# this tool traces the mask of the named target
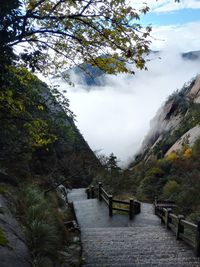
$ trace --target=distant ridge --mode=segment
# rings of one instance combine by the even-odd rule
[[[200,50],[196,51],[193,51],[182,53],[182,58],[188,60],[199,60],[200,58]]]
[[[88,87],[89,88],[93,86],[103,86],[105,85],[104,76],[104,72],[97,67],[93,66],[92,66],[88,63],[84,63],[63,72],[62,71],[61,78],[63,75],[63,77],[67,74],[68,74],[73,78],[71,78],[73,83],[83,85]],[[191,51],[180,53],[181,58],[185,60],[192,61],[196,61],[200,59],[200,50],[196,50],[198,51]],[[151,50],[153,51],[150,51],[149,55],[158,55],[162,52],[161,51],[157,51]],[[58,77],[59,76],[55,77],[58,78]]]

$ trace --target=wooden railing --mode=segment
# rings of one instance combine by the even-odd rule
[[[184,241],[189,245],[194,248],[196,256],[200,257],[200,221],[197,225],[185,220],[185,217],[182,215],[176,215],[172,213],[175,206],[175,204],[171,202],[171,203],[155,201],[155,214],[157,215],[161,218],[161,222],[165,224],[166,228],[171,230],[176,235],[176,239],[179,240],[179,239]]]
[[[113,210],[122,211],[122,212],[126,212],[129,214],[129,218],[131,221],[134,217],[134,215],[139,214],[141,209],[141,205],[140,202],[131,198],[130,199],[129,201],[115,199],[114,200],[113,195],[108,194],[105,190],[102,185],[102,183],[99,183],[97,191],[93,186],[92,186],[86,190],[87,196],[88,199],[98,197],[98,198],[101,202],[102,200],[107,204],[109,211],[109,216],[112,217],[113,215]],[[114,203],[119,204],[120,204],[120,207],[115,207]]]

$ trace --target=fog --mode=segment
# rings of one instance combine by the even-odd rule
[[[182,52],[194,50],[200,50],[200,45],[194,38],[194,30],[198,32],[200,28],[198,24],[189,24],[184,28],[177,27],[175,28],[164,27],[155,29],[154,36],[161,36],[153,42],[152,49],[158,49],[161,51],[160,55],[152,55],[150,62],[147,63],[148,71],[137,71],[134,76],[121,75],[105,77],[105,86],[93,87],[89,91],[84,86],[79,84],[74,87],[71,87],[59,80],[55,82],[60,84],[60,89],[67,89],[67,97],[70,101],[70,108],[76,115],[76,124],[90,146],[94,150],[100,150],[107,155],[113,152],[121,161],[121,165],[125,165],[134,155],[139,149],[143,140],[149,129],[150,120],[154,117],[157,111],[169,95],[174,91],[180,88],[200,71],[200,60],[195,61],[183,60],[180,54]],[[173,43],[173,37],[175,42],[179,37],[180,43]],[[190,45],[188,43],[192,38],[193,40]]]

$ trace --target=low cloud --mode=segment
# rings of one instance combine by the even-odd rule
[[[200,68],[200,60],[194,61],[185,60],[180,56],[180,52],[184,52],[190,50],[199,50],[196,40],[192,37],[195,27],[190,25],[184,31],[189,35],[184,38],[183,29],[177,29],[176,38],[179,38],[180,44],[172,43],[175,36],[174,29],[165,28],[164,31],[157,28],[154,32],[156,37],[161,32],[165,41],[156,41],[152,47],[163,51],[160,54],[161,59],[156,55],[152,56],[151,61],[147,64],[149,71],[137,71],[135,76],[120,75],[116,76],[105,76],[105,86],[94,87],[89,91],[81,85],[76,86],[75,88],[67,86],[64,82],[59,81],[62,90],[67,88],[67,96],[70,100],[72,111],[77,115],[77,125],[83,135],[93,150],[102,149],[102,152],[108,155],[112,152],[125,164],[139,149],[145,136],[149,129],[149,123],[165,100],[172,92],[181,87],[199,72]],[[194,43],[188,44],[188,39],[193,39]],[[196,31],[198,32],[198,24],[196,24]],[[195,36],[198,40],[199,33]]]

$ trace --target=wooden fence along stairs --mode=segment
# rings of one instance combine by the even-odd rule
[[[163,202],[156,200],[155,205],[153,205],[132,200],[128,201],[117,200],[111,195],[107,193],[101,184],[96,188],[92,187],[88,189],[73,189],[68,196],[68,200],[73,203],[75,212],[81,229],[81,235],[83,250],[83,260],[82,267],[151,267],[156,266],[163,267],[200,267],[200,259],[194,255],[193,247],[197,255],[199,255],[198,226],[186,221],[182,216],[177,216],[171,212],[175,203]],[[115,208],[115,203],[120,204],[120,208],[116,209],[130,215],[112,213]],[[165,222],[165,228],[160,222]],[[175,232],[176,238],[173,237]],[[184,239],[187,243],[183,242]]]
[[[175,205],[172,201],[171,203],[164,201],[160,201],[156,199],[155,200],[155,214],[161,218],[161,222],[165,224],[166,228],[171,230],[171,231],[175,233],[177,241],[178,240],[182,240],[187,243],[187,244],[193,248],[194,248],[195,254],[198,258],[200,255],[200,221],[197,225],[185,220],[184,216],[182,215],[176,215],[172,212]]]
[[[112,217],[113,215],[113,210],[115,210],[125,212],[129,214],[129,219],[131,220],[135,217],[133,216],[140,213],[141,206],[139,201],[135,200],[134,201],[131,197],[129,201],[115,199],[114,200],[113,195],[109,195],[105,190],[102,185],[103,184],[99,182],[98,189],[98,193],[95,192],[95,190],[94,186],[90,186],[92,187],[86,189],[87,197],[88,199],[92,198],[92,199],[98,196],[99,201],[104,201],[108,207],[109,211],[109,216]],[[116,203],[126,207],[114,207],[115,202]]]

